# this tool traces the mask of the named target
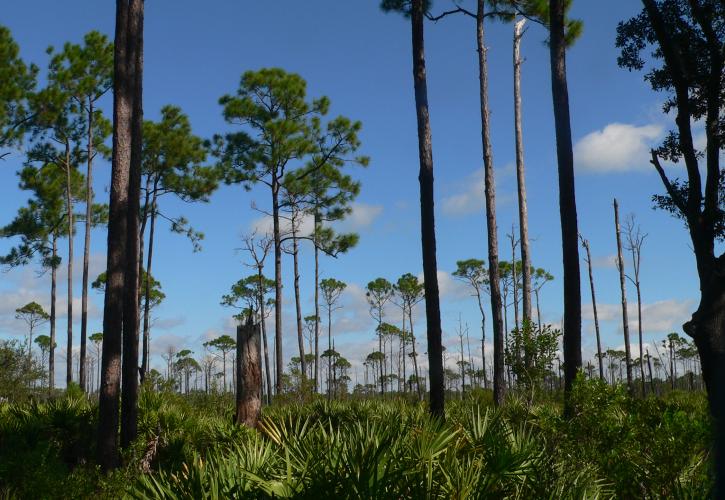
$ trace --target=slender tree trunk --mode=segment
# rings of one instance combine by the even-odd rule
[[[93,192],[93,179],[92,174],[93,152],[93,116],[94,108],[93,102],[89,97],[88,102],[88,120],[87,161],[86,192],[86,204],[84,246],[82,281],[81,322],[80,361],[79,383],[82,390],[87,391],[86,370],[87,330],[88,300],[89,265],[91,230],[92,206],[94,197]]]
[[[416,384],[416,388],[419,400],[423,400],[423,395],[422,390],[420,384],[420,378],[417,360],[416,343],[414,332],[412,313],[412,303],[408,310],[409,318],[409,324],[411,336],[412,344],[412,351]]]
[[[631,355],[627,305],[626,288],[623,253],[621,239],[621,234],[619,220],[618,204],[616,199],[614,199],[614,207],[615,225],[618,255],[617,266],[619,271],[620,283],[622,312],[626,362],[626,367],[627,385],[630,395],[634,395],[634,387],[632,378],[632,370]]]
[[[275,360],[276,368],[275,393],[279,395],[282,391],[283,358],[282,345],[282,252],[279,217],[279,203],[278,199],[280,186],[279,181],[275,175],[272,182],[273,227],[275,268]]]
[[[516,249],[517,243],[515,237],[515,232],[512,224],[511,242],[512,258],[512,289],[514,313],[514,329],[518,330],[520,327],[519,304],[519,299],[518,274],[516,266]],[[517,350],[516,356],[518,360],[520,353],[517,348]]]
[[[331,316],[332,304],[328,302],[328,354],[331,354],[332,347],[331,330],[332,332]],[[332,355],[328,359],[327,391],[328,401],[331,400],[331,387],[332,365]]]
[[[296,317],[297,335],[300,358],[301,380],[301,389],[304,388],[306,376],[306,363],[304,349],[304,343],[302,317],[301,306],[299,280],[300,277],[298,260],[299,254],[299,242],[297,238],[297,231],[293,222],[293,233],[292,237],[293,241],[293,256],[294,278],[294,289],[295,297]]]
[[[594,323],[597,343],[597,354],[599,365],[599,372],[600,380],[604,380],[603,360],[602,357],[601,342],[595,291],[590,248],[588,240],[582,239],[582,244],[586,252],[586,261],[588,265],[588,271],[590,286],[594,319]]]
[[[514,67],[514,95],[516,150],[516,162],[518,197],[520,237],[522,268],[523,322],[531,321],[532,316],[531,293],[531,260],[528,230],[528,216],[523,145],[521,87],[521,68],[523,61],[520,56],[520,46],[524,31],[525,19],[520,19],[515,23],[514,36],[514,51],[513,55]]]
[[[155,224],[157,212],[157,180],[153,188],[153,195],[151,205],[147,263],[144,284],[144,309],[143,326],[141,382],[143,382],[149,369],[150,351],[150,314],[151,278],[154,246],[155,228]]]
[[[538,288],[534,290],[536,301],[537,319],[538,329],[541,330],[541,317],[539,299],[539,290]]]
[[[314,340],[315,362],[315,369],[314,378],[315,392],[319,393],[320,389],[319,376],[319,364],[320,360],[319,349],[319,333],[320,317],[319,294],[320,279],[319,276],[319,251],[318,232],[320,221],[320,216],[316,206],[315,208],[314,221],[315,226],[314,241],[315,280],[314,302],[315,312],[315,327]]]
[[[484,388],[487,389],[488,387],[488,378],[486,366],[485,334],[485,314],[481,299],[480,292],[478,292],[477,295],[479,309],[482,317],[481,329],[482,333],[481,345],[482,349],[482,366],[483,374]]]
[[[484,0],[477,0],[477,44],[480,90],[481,116],[481,130],[484,166],[485,172],[485,193],[489,267],[489,276],[493,327],[494,349],[494,368],[493,372],[494,401],[497,406],[502,404],[505,396],[504,361],[504,347],[501,293],[499,281],[498,239],[497,232],[494,169],[492,147],[490,137],[490,117],[488,99],[488,81],[487,52],[484,35]]]
[[[646,354],[647,358],[648,372],[649,376],[650,392],[651,394],[655,394],[654,385],[652,374],[652,370],[651,361],[648,350],[647,350]]]
[[[405,333],[405,302],[403,302],[403,328],[400,335],[400,346],[403,353],[403,392],[407,392],[407,381],[405,377],[406,376],[405,371],[405,347],[407,336]],[[398,388],[400,388],[400,383],[398,383]]]
[[[568,397],[577,374],[582,365],[581,348],[581,305],[577,215],[575,191],[573,155],[566,70],[565,7],[565,0],[550,0],[550,48],[552,79],[552,90],[557,148],[559,183],[559,196],[562,239],[564,279],[564,327],[563,342],[566,398],[565,413],[570,416],[572,410]]]
[[[140,248],[139,228],[140,222],[140,192],[141,178],[143,107],[142,101],[144,0],[131,0],[129,15],[129,60],[134,72],[133,83],[133,111],[131,125],[132,136],[128,194],[126,262],[123,321],[123,382],[122,387],[121,444],[122,448],[128,448],[137,436],[138,400],[140,303],[139,298],[140,278],[139,274]]]
[[[69,387],[72,382],[73,362],[73,270],[74,248],[74,229],[73,196],[71,182],[70,145],[66,138],[65,145],[66,194],[66,202],[68,225],[68,251],[67,270],[68,274],[67,279],[67,345],[66,368],[66,387]]]
[[[118,444],[119,402],[121,375],[121,358],[124,293],[124,267],[126,263],[128,186],[131,155],[131,125],[133,109],[133,81],[128,57],[129,7],[128,0],[117,0],[114,52],[113,156],[112,163],[107,250],[107,281],[105,289],[101,381],[99,392],[99,415],[98,460],[103,470],[108,471],[119,466]]]
[[[424,0],[413,0],[412,17],[413,71],[418,132],[420,168],[419,178],[421,195],[421,224],[427,331],[428,351],[430,378],[430,414],[444,419],[444,385],[439,294],[437,272],[434,203],[434,186],[432,144],[428,104],[424,44]]]
[[[646,391],[644,367],[644,363],[642,354],[643,352],[643,339],[642,316],[641,291],[639,277],[639,264],[638,262],[634,270],[635,276],[635,285],[637,297],[638,319],[638,336],[640,357],[639,362],[641,381],[641,387],[642,395],[646,397]]]
[[[266,384],[267,391],[266,395],[268,404],[272,404],[272,382],[271,378],[268,348],[268,342],[266,329],[264,296],[263,291],[263,267],[258,264],[258,283],[260,311],[260,319],[262,338],[263,342]]]
[[[51,280],[51,294],[50,317],[50,343],[48,359],[49,379],[49,390],[52,391],[55,387],[55,357],[56,335],[56,306],[57,284],[57,238],[58,240],[57,232],[53,232],[52,237],[52,257]]]

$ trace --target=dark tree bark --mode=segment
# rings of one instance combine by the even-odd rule
[[[632,377],[632,370],[629,328],[626,292],[626,286],[622,245],[618,211],[618,204],[616,198],[614,201],[614,212],[616,236],[618,256],[617,265],[619,273],[620,282],[623,330],[625,346],[627,384],[629,394],[634,395],[634,387]]]
[[[93,182],[92,169],[94,151],[93,150],[93,121],[94,105],[92,99],[88,98],[88,107],[87,169],[86,182],[86,198],[84,248],[82,278],[81,323],[80,356],[79,385],[85,392],[87,389],[86,359],[87,353],[87,332],[89,266],[92,210],[92,205],[94,197],[92,183]]]
[[[596,301],[595,288],[593,276],[590,248],[588,240],[581,238],[582,244],[586,252],[586,257],[585,259],[588,265],[588,270],[592,303],[595,329],[597,344],[597,354],[599,369],[599,374],[600,380],[604,381],[604,373],[600,333]]]
[[[444,386],[440,310],[437,271],[434,202],[434,186],[432,144],[428,103],[424,43],[424,26],[425,8],[423,0],[413,0],[411,16],[412,31],[413,73],[418,134],[420,169],[419,175],[420,191],[422,246],[424,278],[430,384],[430,413],[444,419]]]
[[[246,324],[237,326],[237,353],[235,362],[236,372],[236,408],[235,423],[243,424],[251,428],[256,428],[261,409],[261,389],[262,383],[260,337],[260,325],[252,323],[251,314]]]
[[[140,278],[139,274],[140,248],[140,207],[142,147],[143,106],[142,101],[144,0],[131,0],[129,10],[129,40],[128,59],[132,72],[133,111],[131,121],[131,146],[127,214],[127,238],[124,301],[123,322],[123,366],[121,440],[121,446],[126,449],[137,436],[140,308],[139,299]]]
[[[565,391],[566,395],[565,413],[571,414],[568,395],[578,372],[582,366],[581,347],[581,308],[580,275],[578,243],[578,230],[574,174],[573,154],[566,69],[565,0],[550,0],[550,49],[552,80],[552,89],[558,164],[560,217],[561,221],[563,260],[564,302],[563,342]]]
[[[103,470],[107,471],[119,466],[118,442],[119,402],[121,375],[121,357],[124,299],[124,267],[126,263],[128,189],[131,154],[131,123],[133,111],[133,89],[127,56],[129,5],[127,0],[117,0],[114,54],[113,156],[112,164],[107,249],[107,280],[105,292],[103,328],[104,335],[102,350],[101,383],[99,390],[99,409],[98,460]]]
[[[503,320],[502,315],[502,305],[499,276],[498,241],[496,215],[494,169],[492,147],[490,137],[490,117],[488,99],[488,83],[487,52],[484,35],[484,0],[478,0],[477,7],[477,42],[482,126],[481,130],[485,176],[485,195],[490,288],[492,315],[494,347],[494,364],[493,373],[494,401],[497,406],[503,404],[505,393]]]
[[[520,45],[524,32],[523,27],[526,19],[522,19],[515,23],[513,60],[514,64],[514,95],[516,150],[516,163],[520,237],[522,269],[523,323],[530,322],[532,318],[531,283],[531,260],[528,230],[528,216],[525,173],[522,122],[521,83],[521,68],[523,61],[520,56]]]

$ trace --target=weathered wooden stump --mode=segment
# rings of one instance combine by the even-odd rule
[[[246,324],[237,326],[236,386],[236,424],[244,424],[253,428],[257,425],[261,409],[261,391],[262,377],[261,370],[260,325],[253,323],[250,316]]]

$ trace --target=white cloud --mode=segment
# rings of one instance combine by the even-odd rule
[[[484,187],[484,168],[479,168],[467,176],[466,181],[460,185],[460,192],[442,198],[442,210],[445,215],[465,215],[478,212],[483,213],[485,200]],[[515,172],[515,164],[509,163],[495,170],[494,178],[496,191],[496,202],[497,206],[515,201],[515,193],[511,191],[501,189],[505,183],[501,181],[512,176]]]
[[[642,305],[643,333],[649,334],[660,333],[666,333],[680,330],[682,325],[691,315],[693,308],[693,300],[680,301],[672,299]],[[622,317],[621,304],[597,304],[597,309],[599,321],[613,321],[621,323]],[[630,335],[637,335],[638,327],[636,301],[630,300],[628,304],[628,315]],[[582,310],[584,319],[593,320],[593,310],[590,303],[585,303]],[[621,333],[621,324],[617,328]]]
[[[574,147],[574,154],[576,165],[581,169],[593,172],[621,172],[648,168],[650,149],[655,141],[663,136],[664,130],[662,126],[654,124],[641,126],[619,123],[611,123],[602,129],[589,133],[578,141]]]
[[[383,213],[383,206],[356,202],[351,204],[352,212],[343,220],[337,224],[338,230],[346,232],[350,231],[354,232],[371,226],[376,219]]]

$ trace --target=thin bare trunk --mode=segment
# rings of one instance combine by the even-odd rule
[[[83,391],[87,391],[86,359],[87,341],[88,294],[89,271],[92,207],[94,197],[92,184],[93,180],[92,172],[93,154],[93,117],[94,107],[93,102],[89,96],[88,105],[88,119],[87,160],[86,191],[86,204],[84,246],[82,281],[81,322],[80,357],[80,361],[79,384]]]
[[[592,302],[595,329],[597,345],[597,354],[599,369],[600,380],[604,380],[604,375],[602,354],[600,332],[594,282],[593,276],[591,256],[589,241],[582,238],[582,244],[586,252],[586,261],[588,265],[588,271],[590,286]]]
[[[283,357],[282,346],[282,250],[279,217],[279,203],[278,199],[280,186],[279,179],[275,176],[272,182],[273,225],[275,272],[275,367],[276,365],[275,393],[278,395],[282,393]]]
[[[315,384],[315,392],[319,392],[320,388],[319,377],[319,364],[320,360],[319,349],[319,328],[320,320],[319,291],[320,280],[319,277],[319,251],[316,233],[315,234],[314,256],[315,264],[315,289],[314,296],[315,318],[314,346],[315,358],[315,372],[314,376]],[[318,217],[317,213],[315,216],[315,231],[317,231]]]
[[[298,261],[299,255],[299,243],[297,237],[297,230],[293,220],[293,233],[292,237],[293,243],[293,258],[295,305],[296,309],[296,317],[297,335],[300,358],[301,384],[304,388],[306,377],[306,363],[304,349],[304,343],[302,318],[299,279],[300,278]]]
[[[524,31],[525,19],[521,19],[515,23],[514,36],[514,51],[513,55],[514,67],[514,96],[515,116],[516,162],[518,198],[520,237],[522,269],[523,322],[531,322],[532,315],[531,292],[531,260],[528,230],[528,216],[525,173],[522,122],[521,83],[521,68],[523,61],[520,56],[520,46]]]
[[[53,232],[52,237],[52,257],[51,280],[51,294],[50,317],[50,345],[48,358],[49,380],[49,390],[52,391],[55,387],[55,357],[56,335],[56,306],[57,284],[57,267],[56,263],[57,257],[57,232]]]
[[[502,405],[505,395],[504,364],[504,336],[502,330],[502,308],[499,278],[498,242],[497,229],[493,156],[490,135],[490,116],[488,98],[488,83],[487,50],[485,45],[484,24],[484,0],[477,0],[477,44],[480,90],[481,118],[481,129],[483,156],[485,173],[485,194],[489,266],[489,275],[494,343],[494,371],[493,375],[494,401],[496,405]]]
[[[142,383],[149,369],[150,351],[150,317],[151,279],[153,257],[155,230],[155,224],[157,212],[157,181],[154,184],[151,206],[149,232],[148,251],[145,280],[144,285],[144,306],[143,329],[143,337],[141,379]]]

